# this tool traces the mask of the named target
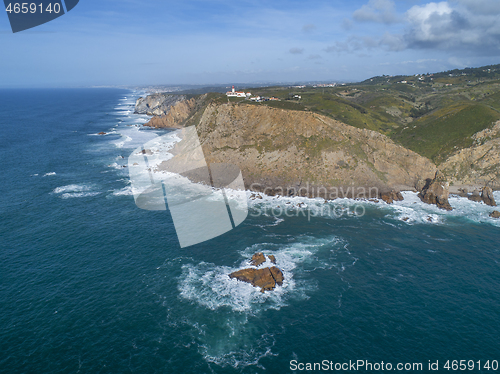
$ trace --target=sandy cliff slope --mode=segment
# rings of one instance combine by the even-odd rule
[[[264,190],[268,193],[287,194],[288,189],[297,193],[315,196],[336,197],[334,194],[352,196],[375,197],[375,189],[381,191],[393,189],[413,189],[419,179],[432,178],[437,168],[429,160],[395,143],[387,137],[379,133],[364,129],[359,129],[320,115],[305,111],[293,111],[271,108],[264,106],[226,103],[228,104],[211,104],[205,109],[197,128],[205,156],[209,163],[233,163],[242,170],[246,187],[255,190]]]
[[[445,162],[440,165],[440,168],[447,177],[452,185],[469,187],[469,189],[477,188],[483,186],[489,186],[495,189],[500,188],[500,121],[498,121],[492,129],[487,129],[477,133],[473,136],[474,144],[472,147],[462,149],[448,158]]]

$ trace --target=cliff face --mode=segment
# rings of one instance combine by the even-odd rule
[[[419,181],[425,184],[425,180],[432,179],[436,171],[436,166],[426,158],[397,144],[378,132],[353,127],[313,112],[276,109],[261,105],[227,103],[226,98],[216,94],[207,94],[190,98],[183,95],[156,94],[137,100],[136,112],[156,115],[144,126],[174,128],[196,125],[207,161],[211,163],[233,163],[242,170],[247,188],[264,191],[269,194],[288,194],[287,189],[295,189],[295,193],[318,196],[318,188],[336,189],[339,196],[356,197],[363,189],[376,188],[380,192],[405,189],[414,189]],[[450,192],[460,192],[459,187],[479,191],[484,185],[500,190],[500,120],[493,127],[473,134],[473,145],[468,148],[459,149],[438,166],[450,184]],[[376,197],[371,192],[368,197]]]
[[[472,147],[462,149],[448,158],[445,162],[440,165],[440,168],[447,177],[451,184],[455,185],[484,186],[489,186],[495,189],[500,189],[500,121],[498,121],[492,129],[487,129],[477,133],[473,136],[474,144]]]
[[[395,189],[413,189],[419,179],[433,178],[437,168],[427,159],[396,144],[386,136],[370,130],[355,128],[326,117],[309,112],[275,109],[264,106],[223,104],[211,104],[205,109],[197,128],[205,156],[209,163],[219,163],[223,162],[235,164],[242,170],[246,188],[264,191],[268,193],[288,194],[287,189],[294,188],[296,194],[329,197],[347,196],[352,197],[376,197],[373,192],[368,193],[370,188],[380,191]],[[328,192],[324,193],[324,187]]]
[[[195,99],[191,99],[178,102],[170,107],[168,112],[164,115],[151,118],[151,120],[144,126],[148,126],[158,128],[181,128],[184,122],[192,113],[195,107]]]
[[[149,95],[144,98],[140,97],[136,102],[135,109],[135,113],[140,114],[144,114],[157,116],[161,116],[169,113],[171,107],[177,103],[186,100],[186,96],[180,95],[175,95],[159,93]]]
[[[163,113],[154,117],[147,123],[144,126],[159,128],[181,128],[189,125],[188,121],[192,120],[192,122],[196,121],[196,114],[199,113],[200,115],[208,95],[202,95],[196,98],[187,99],[182,95],[183,99],[175,102],[171,101],[167,109],[164,102],[160,107]]]

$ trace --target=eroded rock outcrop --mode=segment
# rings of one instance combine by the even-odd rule
[[[266,262],[266,258],[263,253],[259,252],[252,256],[251,264],[258,268],[249,268],[240,270],[229,274],[230,279],[236,278],[237,280],[249,283],[256,287],[260,287],[261,292],[274,290],[276,286],[282,286],[284,279],[282,271],[276,266],[269,267],[258,269],[259,266]],[[272,263],[275,264],[277,259],[272,255],[267,256]]]
[[[429,204],[434,204],[443,209],[450,211],[453,209],[449,203],[448,199],[449,195],[449,184],[446,180],[446,177],[439,171],[437,171],[433,180],[428,180],[426,184],[418,195],[422,202]]]
[[[135,113],[140,114],[144,114],[158,116],[165,115],[169,112],[171,107],[177,103],[186,100],[186,96],[182,95],[177,95],[162,93],[155,93],[157,94],[152,94],[145,97],[140,97],[136,102],[135,109]]]
[[[468,199],[475,202],[481,202],[482,200],[480,193],[476,190],[472,192],[472,194],[467,196]]]
[[[483,202],[487,205],[492,206],[497,206],[497,205],[494,198],[492,189],[489,187],[484,187],[482,190],[481,194],[481,198]]]
[[[497,206],[495,199],[493,195],[493,190],[489,187],[483,187],[480,193],[477,189],[472,192],[472,194],[467,196],[468,199],[472,201],[480,203],[480,202],[484,202],[484,204],[491,206]]]
[[[143,126],[158,128],[181,128],[192,125],[196,125],[206,105],[206,102],[208,95],[204,94],[193,98],[188,99],[184,96],[179,96],[180,99],[174,102],[170,102],[162,105],[166,108],[160,108],[159,113],[155,112],[155,116]]]
[[[254,266],[259,266],[267,260],[262,252],[257,252],[259,253],[256,253],[252,256],[251,263]]]
[[[495,211],[492,212],[489,216],[492,218],[496,218],[496,219],[500,218],[500,212],[495,210]]]
[[[163,115],[154,117],[147,123],[144,126],[159,128],[182,128],[185,121],[187,119],[191,116],[196,106],[196,99],[190,99],[188,100],[180,101],[170,107],[167,113]]]
[[[393,190],[389,192],[381,192],[380,195],[380,199],[381,199],[387,203],[390,204],[394,202],[395,201],[403,201],[404,199],[400,191],[396,192],[395,190]]]

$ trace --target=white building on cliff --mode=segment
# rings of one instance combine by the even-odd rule
[[[230,91],[226,92],[227,97],[242,97],[244,98],[248,96],[251,96],[251,93],[247,93],[239,91],[235,91],[234,84],[232,87],[232,91]]]

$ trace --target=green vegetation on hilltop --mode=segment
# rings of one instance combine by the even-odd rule
[[[477,132],[489,127],[500,118],[499,112],[482,104],[476,104],[458,103],[435,111],[428,115],[420,118],[408,127],[403,128],[393,135],[393,139],[397,140],[406,147],[430,159],[438,164],[443,161],[456,150],[472,146],[473,141],[471,137]]]
[[[410,76],[389,76],[375,77],[360,83],[328,87],[271,87],[248,89],[254,95],[277,98],[281,101],[252,102],[252,105],[265,105],[276,108],[309,111],[327,116],[358,128],[366,128],[383,133],[402,145],[430,159],[439,164],[456,151],[472,144],[471,136],[475,133],[489,127],[500,118],[500,64],[479,68],[469,68],[439,73]],[[236,103],[249,104],[249,100],[239,99],[230,99]]]

